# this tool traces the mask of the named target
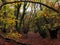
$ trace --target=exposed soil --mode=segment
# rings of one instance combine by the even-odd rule
[[[39,33],[33,33],[33,32],[29,32],[27,38],[26,35],[24,33],[23,36],[21,40],[17,41],[21,43],[24,43],[28,45],[60,45],[60,35],[58,34],[58,38],[57,39],[50,39],[50,37],[48,37],[44,39],[39,35]],[[22,44],[19,44],[14,41],[11,40],[11,41],[8,41],[2,38],[0,35],[0,45],[22,45]],[[24,44],[23,44],[24,45]]]

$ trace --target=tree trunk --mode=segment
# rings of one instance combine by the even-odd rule
[[[57,39],[57,30],[49,30],[50,35],[51,39]]]
[[[41,38],[46,38],[47,36],[46,30],[42,30],[38,24],[39,23],[36,23],[38,30],[39,34],[43,37]]]
[[[47,34],[45,30],[40,30],[39,33],[42,37],[42,38],[46,38],[47,36]]]
[[[20,10],[21,4],[16,4],[18,5],[14,7],[18,10],[15,10],[14,13],[15,17],[16,15],[16,20],[18,20],[19,16],[19,12]],[[15,27],[18,32],[20,31],[18,26],[18,22],[16,21],[16,23]]]

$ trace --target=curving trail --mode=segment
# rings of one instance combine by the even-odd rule
[[[16,42],[15,40],[9,39],[8,38],[4,38],[2,36],[0,36],[0,45],[60,45],[60,35],[59,34],[57,39],[55,39],[53,40],[48,37],[46,39],[43,39],[41,36],[39,36],[39,33],[33,33],[33,32],[30,32],[28,33],[28,37],[27,38],[25,34],[23,34],[22,40],[19,40],[19,42]],[[20,42],[20,43],[19,43]]]
[[[34,45],[60,45],[60,35],[58,33],[58,38],[57,39],[53,39],[53,40],[49,38],[51,37],[47,37],[46,39],[44,39],[39,35],[39,33],[36,33],[30,32],[28,34],[28,38],[25,38],[25,36],[21,39],[23,39],[22,42],[23,42]]]

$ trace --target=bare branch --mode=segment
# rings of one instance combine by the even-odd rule
[[[0,6],[0,11],[4,5],[9,4],[15,3],[24,2],[35,3],[40,4],[50,9],[51,9],[56,12],[59,13],[59,11],[55,9],[54,8],[47,5],[39,2],[27,1],[16,1],[12,2],[8,2],[4,3]]]

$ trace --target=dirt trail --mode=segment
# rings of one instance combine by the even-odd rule
[[[60,45],[60,35],[58,35],[58,38],[56,40],[51,40],[50,38],[43,39],[42,37],[39,35],[39,33],[33,33],[33,32],[30,32],[28,33],[28,38],[27,39],[24,33],[22,39],[18,41],[21,43],[21,42],[27,44],[27,45]],[[17,43],[13,41],[7,41],[0,36],[0,45],[20,45],[20,44]],[[23,45],[21,44],[21,45]]]
[[[58,38],[53,40],[48,37],[45,39],[42,38],[39,34],[40,33],[36,33],[30,32],[28,34],[28,38],[25,38],[25,35],[22,41],[23,42],[34,45],[60,45],[60,35],[58,35]]]

